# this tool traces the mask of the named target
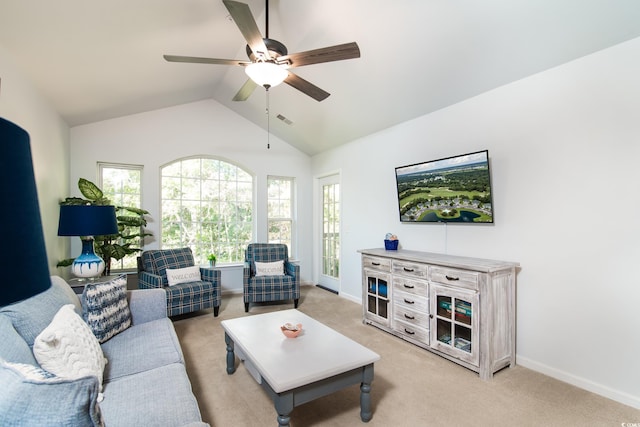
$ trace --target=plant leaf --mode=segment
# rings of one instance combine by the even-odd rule
[[[78,184],[79,189],[83,196],[92,201],[97,201],[103,199],[104,196],[102,190],[95,185],[95,184],[88,180],[80,177]]]

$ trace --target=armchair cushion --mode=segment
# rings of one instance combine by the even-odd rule
[[[256,267],[256,271],[255,276],[280,276],[284,275],[284,261],[282,260],[272,262],[260,262],[256,261],[255,263]]]
[[[177,284],[197,281],[201,281],[201,275],[199,266],[191,266],[177,269],[166,269],[167,281],[169,286],[177,285]]]

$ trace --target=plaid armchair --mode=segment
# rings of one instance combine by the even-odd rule
[[[282,244],[253,243],[248,245],[245,255],[245,263],[243,277],[243,292],[245,308],[245,312],[248,312],[250,303],[255,302],[294,300],[294,307],[297,308],[300,296],[300,281],[299,266],[289,262],[287,245]],[[280,260],[284,260],[284,275],[266,275],[256,276],[256,267],[255,262],[261,262],[268,263]]]
[[[220,281],[220,271],[209,268],[200,267],[201,280],[168,286],[166,269],[176,269],[194,266],[194,259],[190,248],[153,250],[142,252],[139,262],[139,289],[160,288],[166,290],[167,308],[168,317],[213,307],[214,316],[218,316],[221,298]]]

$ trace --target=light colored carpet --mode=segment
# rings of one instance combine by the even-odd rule
[[[293,409],[290,422],[293,427],[314,426],[444,426],[619,426],[623,423],[640,423],[640,411],[519,366],[497,372],[492,381],[482,381],[476,373],[370,326],[362,324],[362,309],[360,305],[316,287],[303,286],[299,310],[380,354],[381,360],[375,364],[375,377],[372,387],[373,419],[365,425],[359,419],[359,387],[356,385]],[[275,409],[271,400],[241,364],[233,375],[226,374],[226,353],[221,320],[293,308],[293,303],[252,305],[249,314],[245,313],[241,295],[224,295],[218,318],[213,317],[211,309],[173,319],[184,352],[188,373],[205,422],[215,427],[277,425]]]

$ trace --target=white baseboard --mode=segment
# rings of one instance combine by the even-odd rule
[[[540,363],[525,357],[516,356],[516,364],[578,387],[629,406],[640,409],[640,397],[631,395],[594,382],[581,377],[576,376]]]
[[[358,304],[361,305],[362,305],[362,297],[355,297],[351,295],[343,293],[339,293],[339,296],[343,298]]]

